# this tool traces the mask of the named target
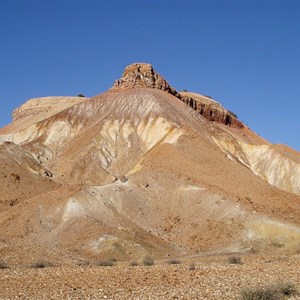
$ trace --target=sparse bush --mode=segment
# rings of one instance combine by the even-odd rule
[[[228,109],[228,113],[232,116],[236,118],[238,118],[238,116],[233,112],[229,110]]]
[[[288,283],[279,283],[272,285],[261,287],[253,287],[247,288],[241,291],[241,299],[244,300],[282,300],[286,298],[287,297],[294,296],[299,294],[294,284],[290,282],[286,282]]]
[[[242,291],[241,296],[242,296],[242,300],[278,300],[282,299],[281,295],[278,292],[278,291],[268,288],[263,288],[259,287],[257,288],[248,288]]]
[[[231,264],[242,264],[241,258],[238,256],[231,256],[228,258],[228,262]]]
[[[189,267],[189,270],[195,270],[196,269],[196,265],[195,262],[192,262]]]
[[[81,260],[77,263],[78,265],[79,266],[83,266],[81,267],[86,266],[90,265],[90,262],[86,260]]]
[[[42,261],[44,262],[40,261],[42,262],[37,262],[32,264],[31,267],[32,268],[42,268],[53,267],[54,265],[50,262]]]
[[[175,264],[173,265],[177,264],[180,264],[181,262],[180,261],[175,259],[172,259],[168,261],[168,264]]]
[[[151,266],[154,265],[154,259],[152,257],[148,256],[144,257],[143,261],[143,265],[147,266]]]
[[[81,93],[76,96],[78,97],[84,97],[86,96]]]
[[[299,293],[294,283],[290,282],[285,282],[277,284],[277,286],[282,295],[289,296],[299,295]]]
[[[114,263],[117,261],[114,259],[109,259],[105,260],[97,262],[97,266],[114,266]]]
[[[8,269],[9,268],[7,264],[3,262],[0,262],[0,269]]]
[[[138,266],[138,262],[134,261],[131,261],[130,264],[130,266]]]

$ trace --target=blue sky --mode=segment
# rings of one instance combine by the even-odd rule
[[[179,91],[183,89],[211,96],[235,113],[252,129],[271,142],[286,144],[300,151],[300,17],[300,1],[177,1],[149,0],[129,1],[29,0],[0,0],[0,80],[2,88],[0,96],[0,128],[11,121],[11,111],[30,98],[53,95],[75,95],[82,93],[90,97],[106,90],[111,87],[115,79],[120,77],[126,65],[136,62],[148,62]]]

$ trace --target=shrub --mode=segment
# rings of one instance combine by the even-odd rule
[[[138,262],[134,261],[131,261],[130,264],[130,266],[138,266]]]
[[[97,266],[114,266],[114,263],[117,261],[114,259],[109,259],[105,260],[97,262]]]
[[[44,262],[40,261],[42,262],[37,262],[31,265],[31,268],[42,268],[53,267],[54,265],[50,262],[42,261]]]
[[[84,97],[86,96],[81,93],[76,96],[78,97]]]
[[[168,264],[180,264],[181,262],[180,261],[175,259],[172,259],[168,261]]]
[[[253,287],[247,288],[241,291],[241,299],[244,300],[281,300],[286,298],[287,295],[287,297],[291,296],[298,295],[298,292],[293,283],[288,282],[286,283],[278,283],[273,285],[261,287]]]
[[[228,111],[229,114],[237,119],[238,117],[235,113],[229,110]]]
[[[288,296],[292,296],[297,295],[299,294],[297,288],[296,288],[294,283],[290,282],[283,282],[285,283],[280,283],[276,285],[282,295]]]
[[[196,265],[195,262],[192,262],[189,267],[189,270],[195,270],[196,269]]]
[[[77,263],[79,267],[80,266],[89,266],[90,264],[90,262],[86,260],[81,260]]]
[[[250,288],[243,290],[241,294],[242,296],[242,300],[279,300],[282,298],[278,292],[278,291],[268,288],[262,288],[258,287],[260,288]]]
[[[0,262],[0,269],[8,269],[9,268],[6,263],[2,262]]]
[[[231,264],[242,264],[241,259],[240,257],[236,256],[231,256],[228,258],[228,262]]]
[[[154,265],[154,259],[152,257],[148,256],[146,256],[143,260],[143,265],[147,266],[151,266]]]

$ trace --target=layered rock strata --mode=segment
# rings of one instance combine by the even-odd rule
[[[152,64],[136,63],[126,67],[122,77],[118,80],[116,80],[112,89],[114,91],[118,91],[133,88],[149,88],[158,89],[170,93],[188,105],[209,120],[231,126],[240,128],[244,126],[233,113],[227,110],[217,102],[204,96],[198,94],[183,92],[179,92],[174,88],[159,74],[154,70]]]

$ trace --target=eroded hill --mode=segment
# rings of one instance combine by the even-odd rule
[[[2,171],[3,180],[2,187],[0,225],[1,229],[1,254],[13,263],[27,263],[42,256],[65,263],[111,257],[119,259],[133,259],[149,255],[160,257],[189,255],[211,251],[221,252],[248,251],[298,251],[300,243],[299,153],[268,143],[239,121],[234,114],[212,99],[193,93],[179,93],[148,64],[135,64],[127,67],[121,79],[108,91],[91,98],[49,98],[28,101],[27,106],[15,111],[15,121],[0,131],[1,155],[1,165],[10,162]],[[14,205],[10,205],[10,199],[16,199]]]

